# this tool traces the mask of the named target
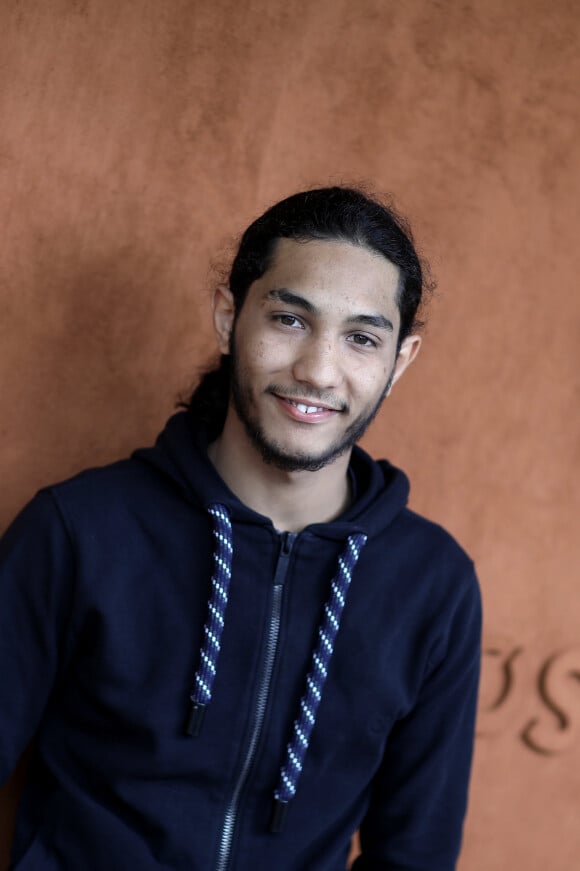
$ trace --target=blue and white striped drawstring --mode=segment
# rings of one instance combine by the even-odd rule
[[[318,642],[313,652],[311,667],[306,679],[306,688],[301,700],[299,714],[293,725],[292,736],[287,746],[286,757],[280,772],[280,782],[274,794],[274,806],[270,829],[274,833],[282,830],[289,803],[294,796],[302,770],[304,759],[307,752],[331,658],[353,572],[367,538],[365,534],[355,534],[348,537],[344,553],[340,556],[337,574],[332,580],[330,597],[324,608],[324,615],[318,631]]]
[[[207,509],[213,520],[214,551],[210,598],[208,604],[208,613],[204,629],[204,638],[200,654],[200,662],[195,677],[195,685],[190,697],[192,703],[186,727],[186,735],[197,736],[201,728],[205,711],[211,699],[213,682],[216,674],[216,669],[227,604],[230,581],[233,549],[232,542],[232,528],[228,510],[222,505],[216,502]]]

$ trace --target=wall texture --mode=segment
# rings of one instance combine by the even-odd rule
[[[391,193],[411,219],[440,283],[422,356],[396,390],[366,441],[371,450],[406,468],[414,481],[413,506],[446,524],[478,561],[486,612],[485,664],[474,774],[461,871],[573,871],[578,867],[580,766],[580,555],[578,542],[580,419],[580,299],[578,295],[580,192],[580,15],[570,0],[408,0],[403,4],[385,0],[197,0],[5,0],[0,7],[0,388],[0,529],[39,486],[91,465],[111,460],[152,439],[211,349],[207,306],[212,281],[209,259],[226,260],[236,234],[270,202],[306,184],[362,180]],[[3,793],[1,837],[6,852],[14,802],[12,784]]]

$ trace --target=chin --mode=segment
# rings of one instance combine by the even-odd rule
[[[310,450],[301,449],[296,446],[285,445],[265,434],[260,428],[244,422],[247,433],[253,445],[259,452],[262,459],[266,464],[287,472],[307,471],[316,472],[332,463],[351,449],[353,444],[351,439],[343,440],[315,450]]]

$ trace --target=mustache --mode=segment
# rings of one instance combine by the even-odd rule
[[[288,386],[273,384],[266,387],[266,393],[282,396],[291,400],[309,400],[314,405],[318,404],[329,406],[334,409],[341,412],[349,412],[350,408],[348,404],[329,392],[317,391],[305,386],[303,387]]]

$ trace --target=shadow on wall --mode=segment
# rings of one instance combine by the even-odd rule
[[[64,478],[84,467],[110,461],[153,439],[174,406],[179,392],[190,385],[194,377],[193,348],[195,336],[195,366],[210,346],[207,295],[191,293],[195,278],[185,289],[176,282],[175,268],[167,254],[146,250],[143,245],[118,245],[105,253],[91,254],[84,249],[74,234],[54,234],[40,242],[33,259],[21,258],[29,273],[9,280],[0,274],[0,285],[5,312],[0,348],[0,391],[7,410],[2,423],[0,531],[4,529],[17,511],[41,485]]]

